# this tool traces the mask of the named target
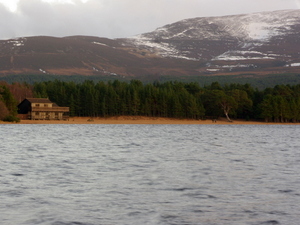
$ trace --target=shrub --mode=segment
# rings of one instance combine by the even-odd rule
[[[2,120],[9,115],[9,111],[6,106],[1,100],[0,98],[0,120]]]
[[[3,120],[3,121],[8,122],[20,122],[20,118],[17,117],[12,115],[10,115],[6,116]]]

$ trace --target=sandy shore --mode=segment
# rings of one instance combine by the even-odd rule
[[[66,121],[60,121],[38,120],[21,120],[19,124],[197,124],[221,125],[228,124],[232,125],[236,124],[251,125],[277,125],[275,124],[282,125],[300,125],[300,123],[268,123],[256,121],[250,121],[234,120],[233,122],[229,122],[222,118],[218,120],[214,123],[210,120],[200,120],[178,119],[165,118],[157,117],[125,116],[121,116],[119,117],[100,118],[78,117],[73,117]],[[0,124],[11,124],[13,123],[4,122],[0,121]]]

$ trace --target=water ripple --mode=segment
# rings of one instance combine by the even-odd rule
[[[300,166],[299,126],[254,126],[224,125],[220,126],[200,125],[35,125],[10,125],[0,127],[0,135],[2,142],[0,148],[0,224],[72,225],[125,224],[135,225],[144,224],[172,225],[221,224],[228,225],[251,224],[282,224],[297,225],[299,220],[300,182],[299,176]]]

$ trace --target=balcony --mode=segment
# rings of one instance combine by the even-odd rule
[[[34,112],[69,112],[69,107],[31,107],[31,111]]]

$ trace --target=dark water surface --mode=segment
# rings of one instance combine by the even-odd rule
[[[148,225],[221,224],[236,225],[245,224],[273,224],[296,225],[300,224],[300,126],[224,125],[0,125],[0,224],[16,225],[20,224],[65,225],[95,225],[99,224],[116,225]]]

